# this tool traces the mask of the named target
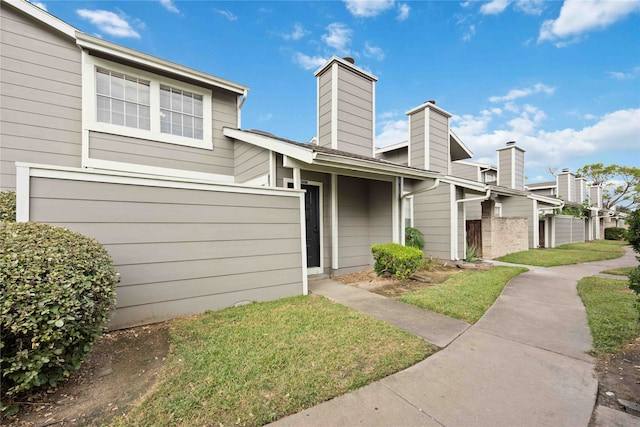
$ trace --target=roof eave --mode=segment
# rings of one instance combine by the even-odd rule
[[[79,30],[54,16],[30,2],[22,0],[2,0],[3,3],[6,3],[15,8],[39,21],[64,34],[71,38],[75,38]]]

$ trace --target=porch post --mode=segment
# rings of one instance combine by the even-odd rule
[[[393,229],[392,238],[392,243],[402,243],[400,236],[399,221],[399,207],[400,199],[398,194],[399,192],[399,188],[402,178],[394,177],[392,184],[392,231]]]
[[[298,190],[302,189],[301,188],[301,177],[300,168],[298,167],[294,167],[293,170],[293,174],[294,188]]]
[[[338,270],[339,266],[339,261],[338,244],[339,240],[338,235],[338,175],[332,172],[331,177],[331,232],[332,246],[331,244],[332,261],[331,270]]]

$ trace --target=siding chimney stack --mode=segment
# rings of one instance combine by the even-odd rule
[[[429,100],[406,113],[409,117],[409,166],[447,174],[451,173],[450,168],[451,160],[450,151],[450,120],[451,114],[436,105],[436,100]]]
[[[521,191],[524,191],[524,154],[526,150],[516,145],[516,141],[508,141],[506,146],[498,149],[497,152],[498,162],[497,185]]]
[[[354,59],[349,57],[341,58],[334,56],[314,73],[317,79],[317,128],[318,145],[351,153],[370,157],[374,157],[375,143],[375,83],[378,78],[354,65]]]
[[[576,183],[575,175],[571,173],[569,168],[563,168],[561,172],[557,174],[556,178],[557,184],[557,196],[566,202],[577,202],[575,185]]]

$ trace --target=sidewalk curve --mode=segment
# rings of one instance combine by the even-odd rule
[[[597,389],[593,360],[587,353],[591,348],[591,338],[584,307],[577,293],[576,286],[578,280],[606,269],[637,264],[629,250],[622,258],[570,266],[548,268],[530,267],[530,271],[511,280],[495,303],[475,325],[462,329],[444,349],[414,366],[357,390],[277,421],[272,426],[517,426],[588,426],[594,407]],[[384,313],[379,302],[372,305],[351,295],[351,303],[335,300],[365,312],[368,308],[377,313],[373,316],[384,319]],[[321,293],[339,292],[347,286],[328,281],[317,284],[315,291]],[[424,336],[430,332],[422,330],[419,336],[440,345]],[[448,340],[442,333],[443,343]],[[436,329],[443,325],[436,322]]]

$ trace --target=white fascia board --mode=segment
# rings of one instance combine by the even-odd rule
[[[449,132],[450,136],[460,147],[469,157],[467,158],[472,158],[473,154],[470,150],[455,133],[454,131],[450,129]]]
[[[268,136],[247,132],[241,130],[224,127],[222,132],[225,136],[245,142],[265,149],[270,150],[306,163],[311,163],[315,156],[312,148],[306,148],[284,142]]]
[[[321,74],[329,68],[336,62],[341,64],[345,67],[356,73],[361,75],[373,81],[377,81],[378,79],[375,75],[371,74],[351,63],[341,58],[334,55],[323,65],[314,72],[314,76]]]
[[[426,102],[410,110],[405,113],[406,115],[410,115],[421,110],[425,108],[429,108],[437,111],[449,118],[452,117],[452,114],[445,110],[429,102]]]
[[[349,158],[325,153],[316,153],[316,157],[313,163],[315,165],[342,168],[390,176],[401,176],[420,179],[429,178],[435,178],[441,176],[441,174],[425,171],[415,170],[409,169],[401,165],[397,165],[382,164],[374,161],[370,161],[348,157]]]
[[[204,84],[225,89],[236,93],[245,96],[250,88],[239,84],[196,70],[137,51],[106,41],[102,39],[79,32],[76,35],[77,45],[90,51],[96,51],[108,54],[138,64],[175,75],[191,79]]]
[[[3,3],[6,3],[37,20],[70,37],[75,39],[79,30],[63,21],[50,14],[46,11],[28,1],[20,0],[2,0]]]
[[[182,189],[189,189],[210,191],[212,190],[224,192],[254,194],[290,196],[298,196],[301,191],[293,189],[263,187],[243,184],[207,182],[195,180],[155,176],[148,176],[137,174],[103,170],[94,170],[83,168],[68,167],[16,162],[16,167],[28,168],[30,177],[38,177],[79,181],[123,184]]]
[[[561,200],[556,198],[552,198],[539,195],[532,194],[528,194],[527,197],[528,198],[532,200],[554,206],[561,206],[565,203]]]
[[[382,147],[376,148],[375,150],[375,154],[388,152],[404,148],[408,148],[409,144],[409,141],[406,141],[398,143]]]
[[[486,169],[494,169],[498,168],[496,166],[484,163],[477,162],[466,160],[456,160],[452,163],[467,165],[469,166],[473,166]]]
[[[486,184],[474,181],[456,177],[450,176],[446,176],[441,178],[441,182],[452,184],[460,187],[479,192],[486,192],[488,188]]]

